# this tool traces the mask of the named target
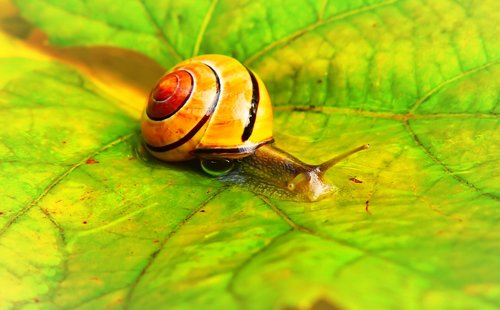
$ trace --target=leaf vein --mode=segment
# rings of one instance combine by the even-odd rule
[[[362,259],[369,258],[373,258],[378,259],[386,263],[403,269],[409,272],[422,277],[431,281],[438,282],[449,287],[452,287],[448,281],[436,278],[426,272],[413,267],[409,265],[388,257],[385,257],[360,246],[351,243],[345,240],[326,235],[312,229],[300,225],[294,222],[288,214],[282,210],[265,201],[264,201],[271,209],[279,211],[279,215],[287,218],[293,223],[292,230],[288,231],[288,233],[292,232],[294,227],[301,227],[298,233],[304,233],[320,239],[336,243],[336,244],[347,247],[360,252],[362,255],[347,264],[351,265]],[[478,296],[474,296],[480,301],[489,304],[493,304],[490,300]]]
[[[146,5],[143,0],[138,0],[138,1],[143,8],[145,12],[147,17],[149,20],[157,30],[159,37],[173,56],[179,60],[179,61],[183,59],[180,55],[179,53],[170,42],[167,37],[165,33],[162,29],[160,25],[155,19],[152,14],[150,10]]]
[[[5,234],[8,229],[22,216],[34,207],[38,206],[39,202],[45,198],[49,193],[53,189],[69,175],[76,169],[86,162],[89,159],[99,154],[116,145],[125,141],[136,134],[134,133],[130,133],[114,140],[103,147],[87,156],[80,161],[73,165],[71,167],[61,174],[41,192],[41,194],[28,204],[15,214],[0,230],[0,237]]]
[[[130,283],[128,291],[125,296],[124,303],[124,307],[125,309],[129,308],[131,300],[136,288],[148,270],[152,265],[156,259],[158,255],[163,249],[167,243],[184,225],[188,223],[191,218],[196,214],[212,200],[225,190],[228,188],[225,186],[220,188],[204,201],[200,205],[194,209],[172,229],[160,243],[158,247],[155,251],[150,254],[150,257],[137,276],[134,280]]]
[[[236,291],[236,282],[238,277],[244,269],[258,257],[267,252],[275,246],[277,242],[291,233],[295,230],[293,228],[280,234],[273,237],[267,244],[257,251],[252,254],[246,259],[239,264],[234,270],[230,278],[227,283],[226,289],[235,299],[239,304],[243,305],[244,303],[241,297]]]
[[[405,129],[417,145],[423,150],[425,154],[437,164],[442,167],[445,173],[456,179],[460,183],[466,186],[475,191],[481,195],[495,200],[500,200],[500,197],[492,193],[485,192],[481,189],[477,187],[466,179],[455,173],[442,161],[431,151],[429,147],[425,145],[411,127],[410,123],[408,120],[404,122]]]
[[[326,19],[319,19],[315,22],[304,27],[287,36],[286,36],[279,40],[273,42],[258,51],[254,54],[249,56],[243,63],[248,66],[256,60],[277,47],[285,45],[290,42],[296,39],[321,26],[363,13],[382,7],[387,6],[393,4],[397,2],[397,0],[388,0],[380,3],[369,5],[353,10],[336,15]]]
[[[446,80],[442,82],[418,99],[414,104],[409,110],[408,114],[413,114],[423,103],[427,101],[435,94],[448,85],[456,81],[481,71],[497,64],[500,62],[499,60],[495,60],[497,61],[492,61],[475,68],[468,70]]]
[[[205,32],[208,25],[209,24],[218,1],[219,0],[212,0],[212,2],[205,16],[199,31],[195,45],[193,50],[192,57],[198,55]]]
[[[300,106],[280,106],[273,108],[274,111],[285,112],[303,112],[318,113],[333,114],[331,113],[339,114],[354,115],[372,118],[389,119],[401,121],[429,119],[452,118],[472,118],[495,119],[500,118],[500,115],[495,113],[447,113],[425,114],[412,114],[408,113],[404,114],[397,114],[389,112],[381,112],[348,108],[334,107],[322,107]]]
[[[325,13],[326,7],[328,3],[328,0],[323,0],[319,9],[318,14],[318,21],[322,20]]]

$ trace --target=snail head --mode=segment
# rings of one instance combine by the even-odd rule
[[[204,159],[201,163],[203,168],[206,172],[223,180],[242,185],[267,196],[288,200],[312,202],[321,200],[336,192],[337,187],[328,183],[325,177],[326,172],[338,162],[355,153],[368,148],[368,145],[364,145],[333,158],[319,165],[312,165],[306,164],[289,154],[275,147],[271,143],[260,147],[250,156],[240,159],[235,162],[227,159],[208,160]]]
[[[313,202],[316,201],[321,200],[333,194],[338,189],[333,185],[329,184],[325,181],[323,176],[318,169],[314,169],[306,172],[301,172],[292,179],[287,183],[287,188],[290,192],[294,193],[302,198],[301,200],[309,201]]]
[[[292,179],[287,182],[287,189],[300,195],[306,200],[311,201],[317,201],[326,198],[337,191],[337,187],[326,182],[324,176],[328,170],[339,162],[353,154],[369,148],[369,144],[366,144],[335,157],[319,165],[305,165],[307,168],[295,175]]]

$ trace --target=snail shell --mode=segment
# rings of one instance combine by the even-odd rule
[[[257,75],[233,58],[220,55],[203,55],[182,62],[161,78],[150,94],[148,104],[142,115],[142,133],[148,150],[156,157],[165,161],[184,161],[195,157],[208,158],[240,158],[250,155],[261,145],[272,142],[272,107],[268,93],[262,81]]]

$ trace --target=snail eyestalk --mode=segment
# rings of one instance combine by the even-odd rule
[[[300,183],[305,181],[307,180],[307,176],[303,173],[299,173],[299,174],[295,176],[292,180],[288,182],[287,186],[288,190],[293,191],[295,190]]]
[[[324,175],[328,170],[339,162],[350,156],[363,150],[367,150],[370,146],[369,144],[365,144],[356,148],[344,153],[337,156],[317,166],[318,168],[318,175]]]

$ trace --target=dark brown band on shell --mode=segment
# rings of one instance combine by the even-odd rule
[[[250,76],[252,84],[252,95],[251,104],[249,112],[249,122],[245,127],[242,136],[242,143],[248,140],[252,134],[256,119],[257,112],[260,99],[259,86],[258,82],[255,76],[251,70],[247,68],[247,70]]]

